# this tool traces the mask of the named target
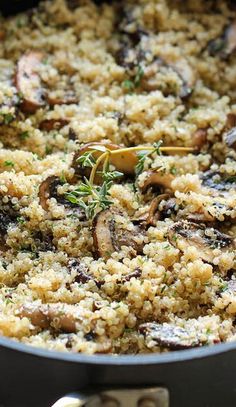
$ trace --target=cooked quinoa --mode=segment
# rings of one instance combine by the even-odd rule
[[[236,306],[236,148],[236,12],[233,2],[215,1],[140,0],[98,4],[88,0],[53,0],[40,3],[38,8],[12,17],[0,18],[0,314],[0,331],[2,335],[37,347],[69,352],[125,354],[160,352],[236,340],[235,324]]]

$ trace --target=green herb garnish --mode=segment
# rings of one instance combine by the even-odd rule
[[[131,152],[136,152],[138,160],[137,164],[134,169],[137,176],[143,171],[145,159],[149,156],[155,153],[161,155],[161,151],[167,151],[174,149],[184,151],[192,151],[192,148],[178,147],[161,147],[162,141],[159,141],[151,146],[142,146],[118,148],[111,150],[105,145],[91,145],[91,151],[87,151],[76,159],[82,168],[91,168],[89,179],[84,177],[83,181],[72,191],[65,194],[67,200],[73,204],[81,207],[84,211],[87,219],[91,219],[100,211],[109,208],[112,203],[113,203],[110,197],[110,191],[114,180],[123,176],[122,172],[115,170],[111,171],[110,166],[110,161],[112,156],[119,155],[123,157]],[[128,156],[126,160],[130,160]],[[97,185],[98,182],[101,185]]]
[[[123,83],[123,87],[129,91],[131,93],[137,88],[140,86],[142,78],[144,74],[144,70],[141,65],[138,65],[137,67],[137,71],[133,79],[126,79]]]
[[[15,164],[13,164],[15,163],[9,160],[7,160],[4,162],[4,166],[10,167],[14,167]]]
[[[26,132],[22,132],[20,135],[20,139],[22,140],[25,140],[30,137],[29,134],[29,132],[28,131],[24,131]]]
[[[3,122],[6,125],[10,124],[14,119],[14,115],[13,115],[10,113],[6,113],[6,114],[1,112],[0,115],[2,116]]]

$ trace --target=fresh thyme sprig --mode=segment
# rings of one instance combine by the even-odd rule
[[[163,151],[182,151],[189,152],[194,150],[192,148],[182,147],[161,147],[162,141],[159,141],[151,146],[141,146],[122,148],[110,149],[105,145],[92,145],[90,150],[86,152],[77,158],[77,162],[81,165],[82,168],[91,168],[89,179],[84,176],[84,182],[80,183],[73,191],[67,193],[66,197],[68,201],[81,207],[84,211],[87,218],[90,219],[94,217],[98,211],[108,208],[112,203],[110,196],[110,191],[114,180],[123,176],[122,172],[115,170],[111,170],[110,166],[111,162],[111,157],[118,155],[125,156],[127,153],[127,160],[129,160],[128,153],[137,153],[137,163],[134,169],[136,176],[143,172],[146,158],[149,157],[155,153],[161,155]],[[97,185],[97,176],[101,182],[101,185]],[[100,151],[100,155],[96,158],[95,155]]]
[[[101,186],[97,186],[93,185],[85,178],[85,182],[80,184],[75,190],[70,192],[66,194],[66,198],[72,203],[77,205],[83,209],[87,218],[88,219],[93,218],[96,213],[99,209],[102,210],[107,208],[113,203],[109,198],[109,191],[113,183],[112,181],[116,176],[117,174],[109,173],[113,175],[108,176],[108,172],[104,181]]]
[[[138,162],[136,166],[135,167],[135,172],[136,176],[140,175],[143,172],[144,168],[145,162],[147,158],[148,157],[154,153],[156,153],[159,155],[161,155],[160,147],[162,144],[162,140],[159,141],[153,144],[153,150],[149,151],[142,151],[137,153],[138,158]]]
[[[126,79],[123,83],[123,87],[131,93],[137,88],[140,86],[142,78],[144,74],[144,70],[142,66],[138,64],[136,73],[133,79]]]

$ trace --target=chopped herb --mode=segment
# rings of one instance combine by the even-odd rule
[[[228,288],[228,283],[226,282],[224,283],[223,283],[219,290],[221,292],[223,292],[227,290]]]
[[[22,132],[20,135],[20,139],[22,140],[25,140],[30,137],[29,134],[29,132],[28,131],[24,131],[26,132]]]
[[[9,160],[7,160],[4,162],[4,166],[10,167],[14,167],[15,164],[13,164],[15,163]]]
[[[132,93],[135,87],[133,82],[134,81],[130,80],[126,79],[128,80],[124,80],[123,85],[123,87],[131,93]]]
[[[178,238],[178,235],[174,234],[173,237],[173,241],[175,241],[176,242]]]
[[[25,223],[25,218],[21,216],[20,217],[16,217],[18,218],[16,219],[18,223],[23,224]]]
[[[64,171],[62,171],[62,173],[60,177],[60,181],[63,183],[66,183],[67,182]]]
[[[135,88],[140,86],[141,81],[144,74],[144,70],[143,70],[142,66],[139,65],[137,69],[137,72],[134,79],[134,84]]]
[[[170,173],[173,175],[176,175],[178,171],[176,167],[174,166],[173,165],[170,169]]]
[[[137,88],[140,86],[142,78],[144,74],[144,70],[143,70],[142,66],[138,65],[136,74],[135,75],[133,79],[126,79],[123,83],[123,87],[131,93]]]
[[[164,285],[161,289],[161,293],[163,293],[166,288],[166,285]]]
[[[23,93],[19,91],[17,94],[20,100],[22,100],[24,97]]]
[[[10,124],[14,119],[14,115],[13,115],[10,113],[6,113],[6,114],[1,112],[0,115],[2,116],[3,122],[6,125]]]
[[[125,328],[124,331],[124,333],[132,333],[133,331],[133,329],[131,328]]]
[[[51,154],[53,149],[52,150],[52,146],[46,145],[45,152],[47,154]]]

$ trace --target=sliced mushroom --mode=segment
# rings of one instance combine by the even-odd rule
[[[136,253],[142,253],[143,245],[143,237],[140,230],[138,226],[133,225],[133,230],[126,230],[122,224],[119,224],[119,219],[116,218],[123,215],[114,209],[110,208],[102,211],[98,213],[94,220],[93,225],[93,239],[95,251],[98,256],[108,259],[112,253],[120,250],[122,246],[126,246],[131,248]]]
[[[6,32],[5,31],[1,29],[0,32],[0,41],[4,41],[6,37]]]
[[[50,106],[61,105],[66,104],[64,105],[76,104],[78,103],[78,99],[74,92],[72,91],[68,91],[62,96],[64,97],[54,97],[49,94],[47,96],[47,101]]]
[[[235,190],[236,186],[236,176],[234,175],[229,175],[221,173],[218,171],[214,171],[210,170],[205,172],[201,175],[202,184],[203,186],[209,188],[210,192],[214,195],[223,195],[221,196],[227,195],[228,191],[232,190],[231,189]]]
[[[81,208],[67,200],[64,195],[60,195],[57,190],[60,185],[63,185],[63,183],[59,177],[55,176],[50,176],[44,180],[40,185],[39,189],[39,193],[38,193],[40,204],[45,211],[48,211],[49,207],[49,205],[48,200],[53,197],[57,200],[57,202],[65,207],[67,215],[71,215],[73,214],[75,215],[82,220],[85,216],[83,211]]]
[[[42,232],[39,230],[38,232],[34,233],[33,232],[33,237],[34,241],[32,245],[31,244],[31,249],[32,251],[38,253],[39,251],[46,252],[44,251],[48,251],[52,252],[55,251],[55,247],[53,243],[53,235],[52,233],[48,231],[46,232]]]
[[[41,121],[39,125],[39,129],[45,131],[50,132],[48,131],[55,130],[59,130],[63,127],[66,126],[69,122],[69,120],[67,119],[46,119],[42,121]]]
[[[201,223],[208,222],[213,222],[217,219],[214,216],[207,212],[206,213],[200,212],[195,212],[197,213],[192,213],[187,216],[187,220],[191,222]]]
[[[144,90],[149,91],[160,89],[160,82],[156,76],[159,72],[161,68],[169,69],[173,71],[178,75],[182,82],[181,86],[178,93],[178,96],[183,99],[191,95],[196,81],[195,75],[187,60],[181,57],[175,61],[171,61],[168,57],[157,57],[153,62],[144,69],[144,75],[141,83]],[[162,91],[167,94],[171,93],[170,89],[167,89]]]
[[[203,147],[207,140],[207,129],[205,128],[199,128],[193,133],[191,143],[194,148],[195,146],[197,150],[201,150],[202,146]]]
[[[90,281],[94,281],[96,285],[100,288],[103,283],[104,285],[104,281],[97,281],[97,280],[92,277],[94,276],[89,275],[87,267],[77,259],[70,259],[67,266],[69,271],[75,275],[73,282],[84,284]]]
[[[220,37],[210,41],[208,45],[208,48],[209,54],[213,56],[218,55],[221,59],[225,59],[231,55],[236,49],[236,19],[235,19],[225,28],[223,33]]]
[[[151,171],[148,171],[146,179],[144,182],[142,188],[141,186],[141,190],[144,194],[146,192],[148,188],[152,187],[156,187],[161,188],[165,190],[167,189],[171,190],[172,189],[171,184],[174,179],[174,177],[172,174],[168,173]]]
[[[225,138],[225,142],[227,146],[234,149],[235,151],[236,149],[236,127],[234,127],[226,133]]]
[[[159,210],[159,206],[161,202],[167,200],[171,196],[168,194],[161,194],[151,200],[148,210],[140,216],[133,218],[132,221],[136,223],[141,223],[145,225],[146,226],[156,226],[157,221],[159,220],[161,216],[161,212]]]
[[[44,304],[40,305],[30,304],[24,305],[19,311],[20,318],[26,317],[30,319],[33,325],[42,329],[46,329],[53,328],[54,330],[68,332],[76,332],[76,321],[77,319],[73,307],[63,304],[60,303],[56,304]]]
[[[22,97],[21,109],[27,113],[34,113],[36,110],[45,105],[45,93],[42,87],[40,78],[38,73],[38,69],[41,63],[43,56],[41,52],[32,51],[25,54],[19,59],[17,66],[16,77],[16,86],[18,91]]]
[[[123,283],[128,282],[132,279],[130,278],[139,278],[141,276],[142,272],[140,268],[137,268],[136,270],[130,273],[123,277],[122,278],[120,282]]]
[[[6,243],[6,235],[9,227],[17,223],[17,218],[19,215],[19,213],[15,211],[14,212],[12,211],[1,211],[0,214],[0,252],[4,252],[6,251],[8,247]]]
[[[113,150],[117,150],[123,148],[117,145],[109,143],[88,143],[81,147],[80,150],[75,153],[72,163],[72,167],[75,169],[75,173],[88,177],[91,171],[91,168],[83,167],[78,163],[78,159],[84,154],[91,151],[95,160],[105,151],[105,147],[106,148],[112,151]],[[119,171],[127,175],[133,175],[135,170],[135,166],[136,166],[138,162],[138,158],[135,152],[126,151],[127,152],[114,155],[110,157],[110,163]],[[97,176],[95,180],[97,182],[101,182],[101,177]],[[102,148],[104,151],[101,151]]]
[[[236,127],[236,114],[232,113],[230,113],[227,115],[226,126],[225,126],[227,130],[228,128],[228,130],[234,127]]]
[[[172,324],[166,323],[161,324],[148,322],[150,323],[145,323],[139,326],[139,332],[144,335],[145,338],[148,342],[151,341],[160,346],[166,348],[173,350],[179,350],[192,348],[197,347],[203,345],[200,341],[198,337],[194,331],[194,334],[183,328]]]
[[[57,189],[58,185],[61,185],[61,181],[60,181],[59,177],[53,176],[51,176],[47,178],[40,184],[39,191],[39,198],[40,204],[45,211],[49,210],[48,209],[48,199],[49,199],[56,194],[57,197]]]
[[[186,250],[189,247],[193,246],[197,249],[199,257],[203,260],[207,262],[212,263],[215,257],[214,249],[220,249],[222,252],[235,250],[236,246],[234,239],[228,235],[222,233],[216,229],[203,226],[193,222],[183,221],[179,221],[170,226],[168,230],[168,238],[170,243],[177,248],[182,251]]]

